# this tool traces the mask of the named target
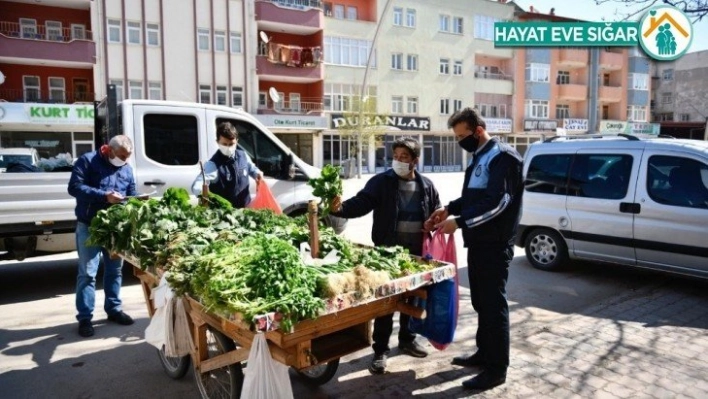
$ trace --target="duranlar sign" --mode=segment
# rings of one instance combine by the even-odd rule
[[[93,126],[94,122],[94,110],[93,106],[87,105],[61,104],[54,104],[50,105],[40,104],[5,103],[0,105],[2,118],[0,119],[0,123],[15,124],[31,124],[35,123],[44,124],[81,125]]]
[[[360,125],[358,115],[346,116],[343,114],[331,114],[331,128],[336,129],[351,129],[363,125],[364,127],[377,126],[389,126],[397,128],[401,130],[430,131],[430,118],[426,117],[394,116],[370,115],[363,116],[363,121]]]

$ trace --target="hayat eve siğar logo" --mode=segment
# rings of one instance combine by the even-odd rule
[[[658,6],[651,9],[642,19],[640,23],[640,32],[639,41],[641,46],[648,55],[656,60],[665,61],[675,60],[687,52],[693,39],[693,29],[690,19],[680,10],[670,6]]]

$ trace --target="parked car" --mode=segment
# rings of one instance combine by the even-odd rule
[[[36,166],[40,159],[40,158],[36,149],[27,147],[17,147],[15,148],[0,148],[0,172],[5,172],[8,166],[12,164],[21,164],[27,166]]]
[[[516,245],[524,247],[529,262],[539,270],[558,270],[571,258],[610,262],[680,274],[708,278],[708,162],[708,142],[662,138],[642,139],[632,136],[621,135],[595,138],[556,138],[532,144],[526,152],[524,166],[525,188],[523,210]]]

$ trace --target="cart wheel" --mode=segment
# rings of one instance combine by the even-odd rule
[[[338,368],[340,359],[339,358],[329,362],[316,365],[301,371],[297,371],[299,375],[303,377],[308,385],[321,385],[326,383],[332,379],[336,375]]]
[[[165,356],[164,349],[164,344],[161,349],[157,350],[160,360],[164,370],[169,377],[173,379],[181,379],[186,373],[190,365],[190,356],[188,355],[180,357],[169,357]]]
[[[200,373],[195,364],[195,376],[198,388],[202,398],[221,398],[238,399],[240,396],[244,378],[241,363],[228,365],[205,373]],[[208,328],[206,334],[209,359],[235,349],[236,347],[235,342],[218,331]]]

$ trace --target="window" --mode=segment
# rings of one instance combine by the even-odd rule
[[[37,30],[37,25],[35,19],[24,18],[20,18],[20,27],[22,34],[22,38],[34,39],[39,37]]]
[[[232,106],[235,107],[243,107],[243,88],[241,87],[232,87]]]
[[[630,85],[630,89],[639,90],[648,90],[648,80],[649,76],[648,74],[634,73],[629,73]]]
[[[83,40],[86,38],[85,31],[85,26],[82,24],[71,24],[71,35],[72,39]]]
[[[233,53],[241,53],[242,51],[242,38],[241,33],[234,32],[230,32],[230,52]]]
[[[562,105],[558,104],[560,105],[556,105],[556,119],[566,119],[570,118],[570,110],[569,105]]]
[[[499,117],[502,118],[506,118],[506,112],[507,108],[506,104],[500,104],[498,108],[499,108]]]
[[[418,113],[418,97],[407,97],[407,113],[410,114],[417,115]]]
[[[403,97],[401,96],[392,96],[391,107],[391,113],[394,114],[402,114],[403,112]]]
[[[210,32],[209,29],[199,28],[197,29],[198,41],[198,49],[201,50],[210,50],[209,41]]]
[[[462,109],[462,100],[460,99],[454,99],[453,102],[453,112],[456,112]]]
[[[141,22],[127,22],[127,28],[126,26],[127,34],[127,42],[131,44],[141,44]]]
[[[140,99],[144,98],[143,95],[143,85],[141,81],[129,81],[129,98],[132,99]]]
[[[444,75],[448,75],[449,73],[449,64],[450,60],[445,58],[441,58],[439,61],[439,73]]]
[[[116,89],[117,101],[119,102],[123,100],[124,98],[124,90],[123,81],[121,80],[110,80],[109,83],[110,85],[114,85]]]
[[[526,65],[526,80],[533,82],[549,82],[550,64],[544,64],[530,63]]]
[[[334,18],[339,19],[344,19],[345,10],[344,5],[334,5]]]
[[[200,85],[199,88],[199,101],[200,103],[211,104],[211,86],[209,85]]]
[[[45,22],[46,30],[47,40],[54,41],[63,41],[62,27],[62,23],[57,21],[49,21],[49,20]]]
[[[159,46],[159,24],[148,23],[146,26],[146,41],[147,45],[154,46]]]
[[[455,60],[454,62],[453,69],[453,75],[461,76],[462,75],[463,65],[463,61],[459,60]]]
[[[23,81],[24,101],[27,102],[38,101],[40,98],[40,80],[38,76],[23,76]]]
[[[145,148],[145,153],[148,158],[163,165],[176,166],[187,166],[196,165],[199,160],[199,134],[197,117],[191,116],[170,114],[166,115],[156,114],[146,114],[143,119]]]
[[[526,191],[532,192],[563,195],[567,195],[567,184],[570,164],[571,164],[572,155],[566,154],[555,154],[553,155],[539,155],[532,158],[528,167],[526,179],[524,183]]]
[[[295,112],[300,112],[301,110],[301,97],[300,93],[290,93],[289,96],[289,107],[290,111]]]
[[[326,36],[324,39],[325,45],[324,54],[325,62],[336,65],[359,66],[366,66],[371,45],[371,41],[357,39],[353,39],[341,37],[332,37]],[[376,68],[376,51],[373,51],[371,66]]]
[[[216,122],[218,124],[226,121],[231,122],[236,129],[239,137],[238,145],[247,153],[258,168],[267,176],[285,180],[289,179],[289,165],[288,158],[284,152],[259,129],[247,122],[240,120],[233,120],[218,118]]]
[[[114,43],[121,43],[121,24],[120,20],[114,20],[108,19],[108,41]]]
[[[324,106],[326,111],[355,111],[354,104],[359,104],[358,99],[361,94],[361,84],[325,84],[324,95]],[[372,107],[372,109],[376,109],[376,86],[368,86],[364,95],[368,96],[367,105]]]
[[[570,73],[567,71],[558,71],[558,73],[556,83],[559,84],[569,84],[570,82]]]
[[[647,122],[647,112],[646,107],[638,106],[627,106],[627,121],[643,122]]]
[[[414,28],[416,25],[416,18],[417,20],[416,14],[416,10],[414,9],[407,9],[406,12],[406,26]]]
[[[498,116],[498,107],[495,105],[489,105],[489,110],[488,117],[495,118],[499,117]]]
[[[475,27],[474,30],[474,36],[476,39],[489,40],[494,40],[494,22],[501,22],[501,20],[496,18],[491,17],[482,15],[475,15],[474,18]]]
[[[525,100],[525,115],[527,118],[542,119],[547,119],[549,111],[549,102],[544,100]]]
[[[450,114],[450,100],[446,98],[444,98],[440,100],[440,114],[441,114],[445,115]]]
[[[408,56],[407,54],[407,70],[410,71],[417,71],[418,69],[418,56],[409,54]]]
[[[217,86],[216,89],[216,104],[225,106],[227,105],[227,101],[228,95],[226,86]]]
[[[267,108],[267,94],[264,92],[259,92],[258,103],[259,108]]]
[[[661,204],[694,208],[708,209],[708,165],[692,159],[673,156],[650,156],[648,163],[647,186],[648,194],[653,200]]]
[[[391,69],[400,70],[402,70],[402,54],[400,53],[392,53],[391,58]]]
[[[662,104],[671,104],[672,102],[672,93],[662,93]]]
[[[348,20],[357,20],[358,16],[357,7],[351,6],[347,6],[347,12],[346,16]]]
[[[149,82],[148,85],[149,95],[149,99],[154,100],[161,100],[162,98],[162,87],[160,82]]]
[[[665,69],[662,74],[663,80],[668,81],[674,80],[673,79],[673,74],[674,70],[672,69]]]
[[[578,186],[577,192],[577,196],[589,198],[615,199],[616,200],[624,198],[626,196],[629,183],[629,179],[632,168],[632,156],[619,154],[579,154],[574,158],[571,170],[571,187]]]
[[[453,33],[459,34],[463,34],[463,29],[464,21],[462,17],[454,17],[453,20]]]
[[[399,7],[394,7],[393,10],[393,25],[398,26],[402,26],[403,10],[403,8]]]
[[[58,77],[48,77],[49,94],[49,98],[51,102],[65,103],[65,82],[64,78]]]
[[[450,30],[450,16],[446,15],[439,15],[439,31],[444,32],[449,32]]]
[[[224,31],[214,31],[214,51],[219,52],[225,52],[226,50],[226,36]]]
[[[685,122],[691,121],[690,120],[690,114],[687,114],[683,113],[685,114],[680,114],[680,121]]]

